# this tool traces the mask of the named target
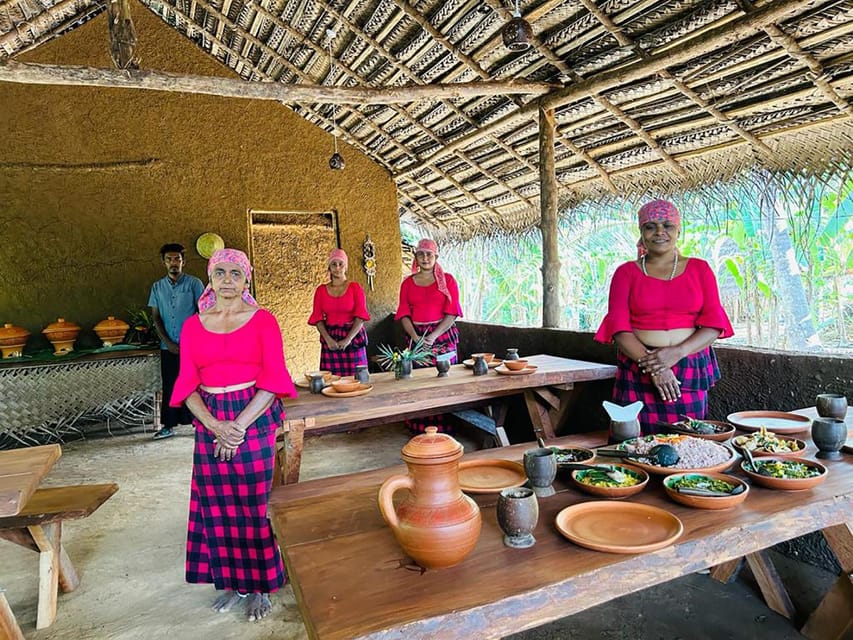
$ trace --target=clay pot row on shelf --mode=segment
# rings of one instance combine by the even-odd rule
[[[63,318],[59,318],[56,322],[49,324],[42,332],[54,347],[54,355],[62,355],[73,351],[74,343],[81,330],[80,326]],[[31,333],[22,327],[17,327],[10,323],[6,323],[0,330],[0,350],[3,358],[20,357]],[[108,318],[95,325],[94,331],[102,341],[104,346],[108,347],[122,342],[129,328],[127,323],[110,315]]]

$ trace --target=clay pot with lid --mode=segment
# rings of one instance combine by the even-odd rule
[[[32,334],[24,328],[15,326],[11,323],[5,323],[0,330],[0,350],[3,358],[19,357],[23,354],[23,350],[28,338]]]
[[[80,326],[74,323],[66,321],[64,318],[58,318],[57,322],[49,324],[42,332],[55,348],[54,355],[62,355],[73,351],[73,345],[80,332]]]
[[[129,325],[125,322],[112,316],[108,316],[108,318],[97,323],[94,327],[94,331],[102,341],[104,347],[109,347],[122,342],[126,334],[129,329]]]
[[[482,523],[480,510],[476,502],[461,491],[458,478],[458,461],[463,453],[463,446],[448,434],[437,433],[436,427],[427,427],[426,433],[414,437],[402,448],[402,457],[408,467],[408,474],[392,476],[383,483],[378,496],[380,510],[403,550],[420,565],[429,569],[450,567],[459,563],[474,549],[480,534]],[[409,489],[408,496],[395,507],[392,496],[400,489]]]

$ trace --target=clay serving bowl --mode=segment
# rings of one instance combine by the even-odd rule
[[[490,363],[493,359],[495,354],[488,352],[481,352],[479,353],[472,353],[470,358],[475,359],[481,356],[483,357],[486,363]]]
[[[527,367],[528,361],[523,359],[513,360],[504,361],[503,365],[508,369],[512,371],[518,371],[523,369]]]
[[[5,323],[0,330],[0,350],[3,358],[17,357],[21,356],[25,345],[30,334],[25,328],[17,327],[10,323]]]
[[[754,472],[747,461],[741,462],[741,468],[753,482],[771,489],[792,490],[803,490],[810,489],[825,481],[828,474],[827,468],[815,461],[809,459],[776,457],[763,457],[756,460],[759,465],[778,463],[785,465],[796,465],[800,464],[817,470],[820,475],[804,478],[781,478]]]
[[[789,452],[781,452],[769,451],[763,448],[750,449],[751,454],[755,457],[775,457],[796,458],[804,456],[807,445],[805,441],[798,439],[775,436],[780,440],[788,443],[790,448],[795,449]],[[743,451],[744,448],[741,443],[749,439],[749,435],[736,437],[732,440],[731,445],[741,456],[746,457]]]
[[[334,390],[339,393],[346,393],[359,390],[363,386],[360,382],[350,377],[346,377],[339,380],[331,382],[331,385]]]
[[[700,433],[692,429],[684,428],[681,423],[675,423],[666,425],[666,430],[676,433],[689,435],[701,439],[719,442],[724,442],[728,440],[735,434],[736,428],[731,424],[726,422],[702,419],[702,422],[715,426],[715,431],[712,433]]]
[[[583,482],[583,478],[592,471],[586,470],[574,470],[571,475],[572,480],[578,489],[595,496],[611,499],[621,499],[638,493],[645,488],[649,480],[649,474],[637,467],[624,464],[605,464],[601,465],[593,465],[601,468],[606,471],[611,469],[620,471],[625,474],[633,476],[639,480],[637,484],[626,486],[616,486],[612,487],[602,486],[596,486]]]
[[[125,322],[112,316],[108,316],[108,318],[100,322],[94,326],[94,331],[102,341],[104,346],[108,347],[122,342],[130,326]]]
[[[325,382],[329,383],[332,377],[332,373],[330,371],[322,370],[307,372],[304,375],[306,380],[310,382],[311,378],[316,375],[322,374]]]
[[[663,479],[663,486],[668,496],[676,502],[690,507],[702,509],[717,510],[733,508],[745,500],[749,492],[749,484],[736,477],[718,473],[685,473],[669,475]],[[741,491],[732,495],[706,496],[679,492],[676,488],[680,480],[685,478],[696,479],[706,478],[724,482],[734,487],[744,487]]]
[[[561,465],[577,463],[587,464],[591,464],[595,457],[595,450],[582,447],[569,446],[564,448],[554,447],[548,447],[554,452],[557,463],[559,469]]]

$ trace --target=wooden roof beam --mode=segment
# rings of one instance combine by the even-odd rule
[[[659,53],[653,53],[647,58],[618,69],[605,71],[539,99],[543,108],[555,108],[609,89],[656,74],[662,69],[689,61],[731,42],[735,42],[809,4],[809,0],[775,0],[756,10],[753,14],[739,18],[707,32],[700,38],[693,38],[670,47]],[[419,166],[405,169],[396,175],[405,175],[423,167],[425,163],[431,165],[444,156],[512,123],[524,118],[529,119],[538,111],[539,104],[529,103],[523,107],[484,126],[479,130],[458,138],[422,161]]]

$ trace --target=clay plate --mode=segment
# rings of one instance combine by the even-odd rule
[[[459,463],[458,475],[460,487],[464,492],[473,493],[498,493],[504,489],[522,486],[527,480],[523,465],[517,462],[503,459],[480,459],[478,460],[464,460]]]
[[[749,492],[749,485],[744,481],[733,476],[717,473],[686,473],[669,475],[663,481],[664,488],[668,496],[674,501],[690,507],[702,509],[717,510],[733,508],[745,500]],[[744,490],[738,494],[727,496],[700,496],[681,493],[671,487],[671,483],[677,478],[694,475],[705,476],[722,481],[734,486],[743,486]]]
[[[504,360],[498,359],[493,359],[487,363],[489,368],[495,368],[502,364]],[[462,363],[466,368],[473,369],[474,363],[474,359],[465,359]]]
[[[582,463],[583,464],[591,464],[595,458],[595,451],[584,447],[574,446],[568,446],[563,448],[553,447],[547,447],[554,451],[557,460],[558,470],[566,464]],[[568,461],[567,456],[574,453],[575,460]],[[561,453],[564,460],[561,463]]]
[[[801,463],[816,468],[822,473],[818,476],[807,478],[796,478],[786,479],[767,476],[750,471],[745,468],[748,464],[746,461],[742,462],[741,468],[753,482],[771,489],[790,490],[794,491],[810,489],[825,481],[828,474],[827,468],[815,461],[807,459],[798,459],[771,457],[764,457],[759,460],[763,462],[774,460]]]
[[[327,396],[337,398],[345,398],[362,396],[368,393],[373,389],[373,385],[362,385],[362,388],[354,391],[346,392],[337,392],[333,387],[329,386],[323,388],[322,393]]]
[[[506,368],[502,366],[496,367],[495,371],[500,374],[505,375],[525,375],[533,373],[539,368],[535,365],[529,365],[523,369],[514,371]]]
[[[767,431],[778,434],[790,434],[808,431],[811,425],[811,419],[805,416],[792,413],[776,411],[742,411],[727,415],[727,420],[743,431],[751,432],[760,430],[761,426],[766,427]]]
[[[649,475],[642,469],[625,464],[607,464],[592,465],[602,467],[609,467],[624,473],[630,472],[639,477],[639,482],[635,485],[620,487],[600,487],[584,483],[579,479],[588,471],[584,470],[574,470],[571,474],[571,478],[577,488],[589,494],[605,498],[614,499],[621,499],[640,492],[645,488],[649,480]]]
[[[673,544],[685,531],[682,522],[674,515],[662,509],[641,503],[627,502],[594,501],[575,504],[564,509],[558,513],[555,524],[560,533],[579,546],[610,553],[629,554],[651,552]]]
[[[788,438],[779,438],[780,440],[787,441],[793,441],[797,443],[799,447],[798,450],[790,452],[770,452],[763,449],[757,449],[751,450],[752,457],[777,457],[796,458],[806,456],[806,451],[807,443],[803,440]],[[745,457],[743,453],[743,447],[739,445],[733,440],[730,444],[741,456]]]
[[[705,422],[721,429],[720,431],[710,434],[700,434],[694,431],[684,429],[680,428],[678,424],[668,424],[665,428],[670,432],[687,435],[701,439],[719,442],[723,442],[729,440],[735,433],[735,427],[731,424],[726,422],[702,419],[702,422]]]
[[[730,468],[735,462],[737,457],[734,451],[728,447],[714,441],[713,444],[722,448],[729,454],[728,460],[719,464],[707,467],[689,469],[685,468],[665,467],[657,465],[640,462],[635,459],[626,459],[627,462],[643,470],[656,475],[670,475],[676,473],[699,473],[697,474],[706,473],[721,472]],[[632,441],[628,440],[626,443]]]

